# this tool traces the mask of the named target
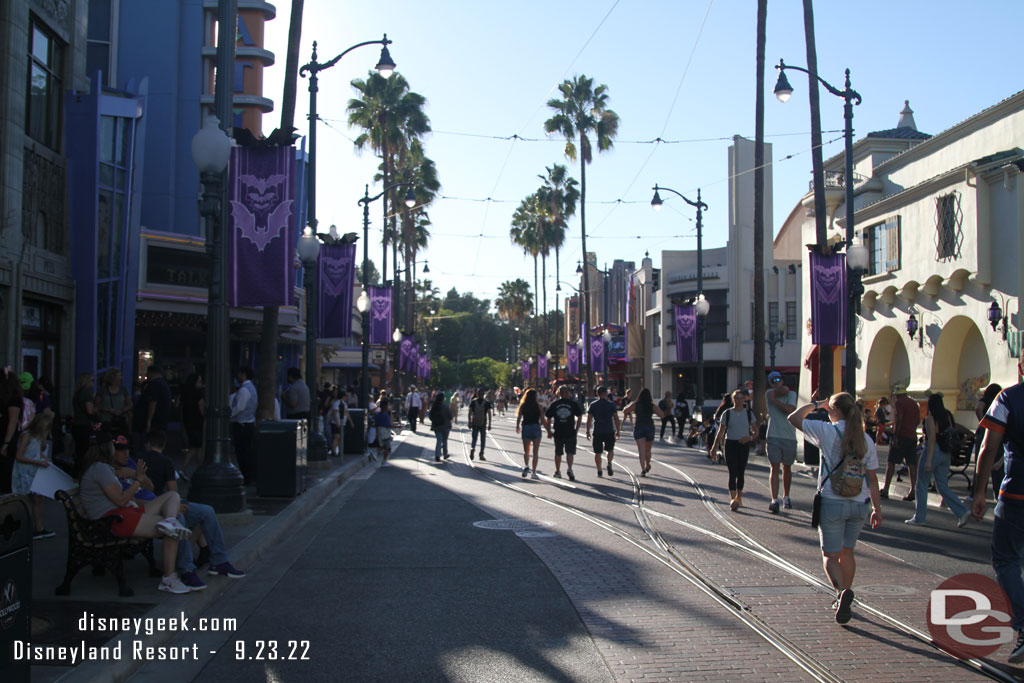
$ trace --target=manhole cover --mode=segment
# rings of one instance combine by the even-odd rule
[[[473,525],[478,528],[490,530],[509,530],[513,531],[532,530],[538,530],[538,528],[548,527],[552,526],[552,522],[542,521],[532,521],[516,519],[493,519],[474,522]]]
[[[875,596],[903,596],[912,595],[918,592],[915,588],[907,586],[893,585],[885,585],[878,584],[874,585],[865,585],[856,587],[856,593]]]
[[[515,532],[515,536],[522,538],[545,538],[558,536],[555,532],[537,528],[530,528],[528,529],[519,530]]]

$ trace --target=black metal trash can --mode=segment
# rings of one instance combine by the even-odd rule
[[[806,438],[803,440],[804,450],[804,464],[808,466],[820,466],[820,452],[819,448],[809,443]],[[829,420],[827,412],[823,410],[813,411],[806,416],[805,420],[825,421]]]
[[[257,495],[269,497],[294,497],[302,493],[306,487],[305,477],[307,466],[307,443],[309,424],[306,420],[282,420],[280,421],[262,421],[257,424],[255,441],[257,464]]]
[[[364,453],[366,428],[366,410],[356,408],[348,410],[352,420],[352,426],[345,422],[343,436],[343,452],[346,454],[359,454]]]
[[[22,496],[0,496],[0,681],[28,681],[30,676],[29,660],[25,658],[15,662],[13,648],[16,641],[27,643],[31,641],[31,609],[32,547],[33,527],[28,507]]]

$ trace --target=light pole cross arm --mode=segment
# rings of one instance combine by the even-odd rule
[[[660,191],[667,191],[672,193],[683,199],[686,203],[695,208],[702,210],[708,210],[708,205],[701,200],[700,190],[698,189],[697,201],[693,201],[691,200],[681,193],[673,189],[657,185],[653,188],[656,193]]]
[[[321,71],[332,67],[342,58],[347,54],[358,48],[369,45],[378,44],[385,46],[394,43],[384,35],[383,39],[377,40],[365,41],[352,46],[347,49],[327,62],[318,64],[316,52],[317,44],[314,40],[312,61],[299,69],[300,76],[304,77],[307,71],[314,75]]]
[[[812,76],[831,93],[848,101],[852,101],[858,106],[862,100],[860,94],[850,88],[850,69],[845,69],[845,89],[841,91],[833,86],[818,75],[809,71],[810,70],[797,66],[784,64],[784,60],[780,59],[780,63],[774,67],[782,73],[788,69],[796,70]]]
[[[378,194],[372,197],[368,197],[368,192],[361,198],[357,201],[357,205],[367,205],[381,198],[386,193],[395,189],[408,186],[412,187],[412,183],[408,182],[401,182],[392,184],[386,187]]]

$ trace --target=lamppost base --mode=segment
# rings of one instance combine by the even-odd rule
[[[307,462],[311,463],[316,462],[327,462],[328,445],[326,437],[322,433],[311,431],[307,437]]]
[[[243,475],[232,463],[213,462],[201,466],[192,476],[189,491],[189,500],[212,506],[217,513],[237,513],[245,511],[246,497]]]

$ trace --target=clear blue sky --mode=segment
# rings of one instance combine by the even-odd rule
[[[444,195],[430,210],[433,236],[426,254],[435,286],[493,299],[502,280],[522,277],[533,283],[533,263],[508,238],[510,217],[519,201],[538,187],[545,166],[563,162],[578,180],[580,167],[563,157],[563,139],[544,140],[543,124],[557,83],[582,73],[609,87],[610,105],[620,116],[618,143],[588,166],[587,244],[602,263],[618,258],[639,262],[647,249],[658,267],[661,249],[695,249],[693,211],[674,202],[658,214],[650,210],[651,187],[656,183],[690,194],[700,187],[706,204],[704,246],[724,246],[727,220],[727,151],[732,135],[754,136],[756,0],[576,0],[507,2],[394,0],[384,3],[306,0],[300,64],[309,60],[312,41],[317,39],[322,62],[356,43],[389,34],[393,59],[413,90],[425,96],[434,133],[426,139],[427,154],[436,161]],[[845,67],[852,70],[852,85],[865,99],[855,111],[855,138],[896,125],[905,99],[910,101],[919,130],[935,134],[1021,90],[1019,46],[998,28],[1024,25],[1024,4],[1018,0],[986,0],[966,8],[958,1],[817,0],[815,22],[820,75],[841,88]],[[765,115],[767,140],[774,145],[774,231],[807,190],[811,167],[807,80],[792,72],[793,98],[784,106],[771,95],[777,60],[806,67],[802,4],[799,0],[773,1],[768,6]],[[318,127],[318,215],[322,228],[336,222],[341,232],[361,231],[361,209],[356,205],[378,162],[370,153],[356,154],[345,119],[352,78],[364,77],[380,55],[376,46],[355,50],[321,76],[318,109],[327,126]],[[279,14],[267,27],[267,47],[277,54],[277,63],[265,72],[264,95],[280,103],[290,1],[272,0]],[[581,251],[579,217],[573,220],[561,258],[561,279],[572,282]],[[821,89],[823,131],[842,131],[842,100]],[[300,78],[296,120],[302,134],[307,131],[308,81]],[[380,266],[379,206],[374,206],[370,256]],[[841,132],[825,132],[825,159],[842,151]],[[555,278],[552,258],[548,278],[549,309],[553,306]],[[265,133],[277,126],[279,111],[264,116]],[[476,136],[513,136],[542,141],[509,141]],[[636,144],[659,137],[679,144]]]

